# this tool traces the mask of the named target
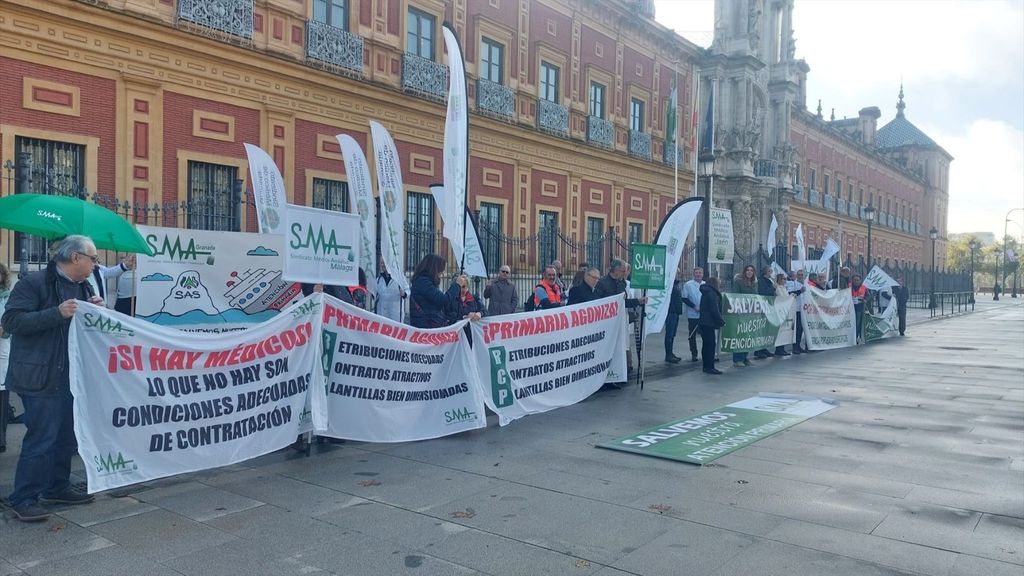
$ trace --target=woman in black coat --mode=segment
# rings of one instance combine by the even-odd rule
[[[441,275],[446,265],[446,259],[436,254],[427,254],[417,266],[413,274],[410,290],[410,322],[412,326],[420,328],[437,328],[449,325],[453,314],[453,299],[447,294],[439,289]]]
[[[723,374],[714,367],[717,340],[715,331],[725,325],[721,311],[722,299],[719,287],[719,281],[717,277],[709,277],[700,288],[701,296],[700,314],[698,322],[702,341],[702,347],[701,351],[704,373],[713,374]]]

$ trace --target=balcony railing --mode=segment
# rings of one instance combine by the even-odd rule
[[[794,199],[799,202],[804,202],[805,196],[804,189],[802,185],[796,184],[794,187]]]
[[[848,209],[849,216],[856,218],[860,218],[861,214],[861,208],[859,204],[850,202]]]
[[[847,202],[842,199],[837,199],[836,211],[844,215],[848,213]]]
[[[888,214],[887,215],[887,225],[891,228],[895,228],[896,226],[894,214],[890,213]]]
[[[403,90],[431,99],[444,100],[447,96],[448,78],[449,74],[448,67],[425,58],[407,53],[402,56],[402,86]]]
[[[754,175],[758,177],[775,177],[777,170],[777,162],[770,159],[757,159],[754,164]]]
[[[812,189],[809,194],[808,204],[815,206],[820,206],[820,196],[818,191]]]
[[[361,73],[363,64],[363,38],[336,27],[314,20],[307,20],[306,57],[312,59],[341,67],[353,72]]]
[[[253,35],[253,0],[179,0],[177,18],[203,27],[247,39],[251,39]]]
[[[595,116],[588,116],[587,121],[587,139],[589,143],[611,148],[612,146],[613,124],[609,121]]]
[[[829,211],[835,211],[835,198],[828,194],[824,194],[824,208]]]
[[[478,111],[485,112],[506,119],[512,119],[515,111],[514,100],[514,95],[512,89],[495,82],[483,79],[478,79],[476,97]]]
[[[651,160],[651,135],[637,130],[629,130],[628,153],[632,156],[646,160]]]
[[[538,99],[537,127],[542,130],[562,136],[568,135],[568,109],[560,104],[544,99]]]
[[[679,162],[681,167],[683,165],[682,156],[683,150],[681,150],[677,144],[669,144],[667,141],[663,149],[663,162],[670,166],[674,166],[673,161],[674,156]]]

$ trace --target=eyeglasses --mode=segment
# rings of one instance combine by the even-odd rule
[[[75,252],[75,253],[86,257],[90,259],[95,264],[99,263],[98,262],[98,255],[91,255],[79,252]]]
[[[500,270],[500,273],[503,274],[508,274],[511,272],[508,270]]]

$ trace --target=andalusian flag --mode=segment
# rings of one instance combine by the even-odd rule
[[[666,142],[670,147],[676,144],[678,97],[677,82],[674,78],[668,104],[666,134]]]

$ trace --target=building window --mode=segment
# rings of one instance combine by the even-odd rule
[[[538,230],[540,238],[539,245],[538,264],[543,267],[557,259],[558,225],[558,216],[557,212],[541,210],[539,214]]]
[[[631,99],[630,114],[630,129],[639,132],[643,132],[644,124],[644,101],[633,98]]]
[[[480,79],[487,80],[501,85],[503,78],[503,57],[504,45],[487,38],[482,38],[480,49],[481,56],[480,67]]]
[[[414,8],[409,8],[407,15],[407,41],[406,52],[432,61],[434,60],[434,39],[435,17]]]
[[[596,82],[591,82],[590,87],[590,102],[589,115],[599,118],[604,119],[605,115],[605,102],[606,86]]]
[[[810,169],[809,183],[809,187],[812,191],[816,189],[816,169]]]
[[[795,165],[794,180],[795,185],[801,185],[801,166],[799,163]]]
[[[188,161],[188,199],[187,228],[202,230],[229,231],[237,232],[241,230],[240,213],[241,197],[240,182],[237,178],[238,167],[193,161]]]
[[[434,205],[431,195],[422,193],[410,192],[407,195],[406,252],[406,270],[413,270],[423,257],[435,251]]]
[[[314,0],[313,5],[313,20],[339,28],[348,31],[348,13],[347,0]]]
[[[858,192],[858,204],[863,207],[864,205],[864,192],[863,188],[860,188]]]
[[[592,266],[603,268],[604,260],[603,249],[604,219],[595,217],[587,217],[586,226],[586,260]]]
[[[823,183],[822,190],[823,194],[830,194],[830,175],[823,175]]]
[[[22,137],[15,137],[16,158],[26,152],[32,160],[27,179],[28,189],[19,189],[15,186],[15,193],[26,193],[82,196],[85,192],[85,145]],[[15,235],[13,260],[20,259],[23,255],[31,262],[44,262],[48,260],[47,243],[44,238],[19,233]],[[20,165],[16,167],[15,178],[19,178],[18,170],[24,169]]]
[[[849,203],[853,203],[854,187],[852,183],[848,183],[848,194],[847,199]]]
[[[313,189],[312,202],[312,206],[316,208],[348,213],[349,209],[348,187],[346,182],[319,178],[314,178],[312,185]]]
[[[644,243],[643,236],[643,224],[641,223],[632,222],[628,224],[628,238],[629,244]]]
[[[503,205],[485,202],[481,202],[479,213],[479,224],[478,235],[487,269],[491,271],[497,270],[501,265],[501,245],[500,240],[502,232],[502,215]]]
[[[542,60],[540,72],[540,99],[558,103],[559,101],[559,86],[560,68]]]
[[[842,199],[842,194],[843,188],[841,179],[837,178],[835,184],[835,195],[837,200]]]

